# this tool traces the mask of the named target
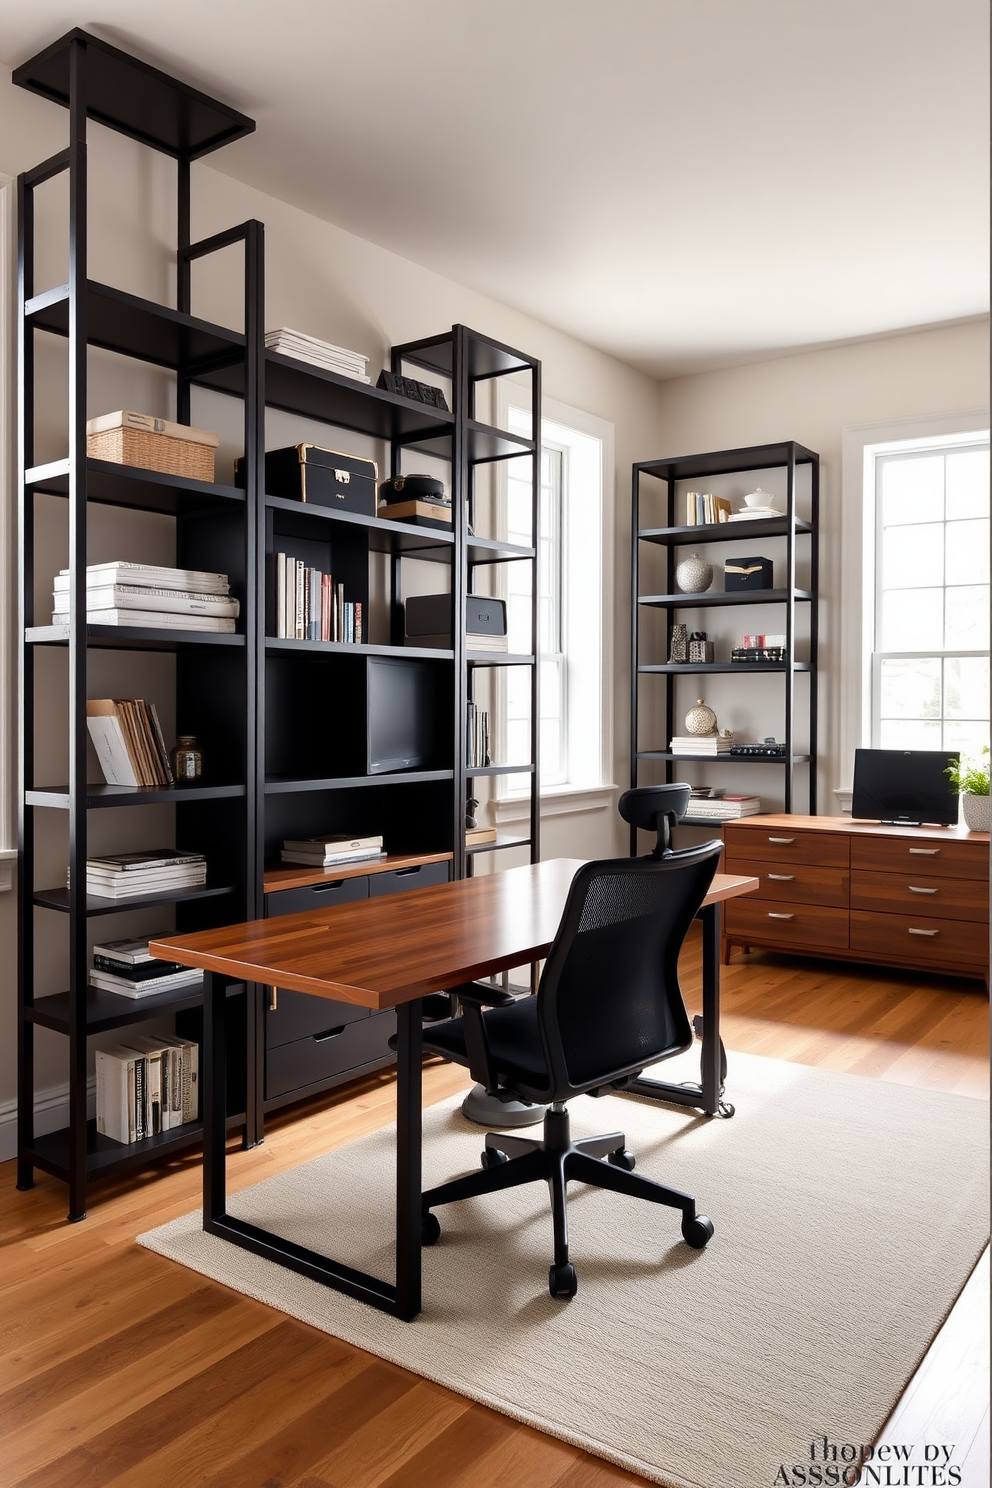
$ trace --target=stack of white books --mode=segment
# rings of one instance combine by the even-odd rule
[[[125,853],[88,858],[86,866],[87,893],[99,897],[119,900],[128,898],[143,897],[204,885],[206,881],[206,863],[203,853],[164,848],[141,852]]]
[[[95,987],[137,1000],[185,986],[200,983],[202,971],[153,958],[148,951],[149,941],[160,938],[169,932],[162,931],[142,938],[115,940],[93,946],[90,983]]]
[[[126,1145],[196,1120],[198,1113],[198,1045],[176,1038],[135,1035],[127,1043],[96,1052],[96,1121],[98,1133]]]
[[[727,794],[720,798],[712,799],[691,799],[686,813],[687,817],[719,821],[733,820],[761,813],[761,798],[753,795],[733,795]]]
[[[281,853],[281,860],[285,863],[319,867],[325,867],[361,860],[385,857],[382,834],[355,836],[326,834],[321,836],[304,839],[285,839]]]
[[[729,755],[732,742],[730,738],[715,734],[702,736],[674,736],[670,743],[670,751],[675,754],[696,755],[704,757],[714,757],[720,755]]]
[[[364,383],[370,383],[371,379],[366,373],[368,358],[360,354],[288,328],[282,328],[265,333],[265,345],[267,349],[292,358],[297,359]]]
[[[234,633],[240,602],[231,596],[228,576],[223,574],[117,561],[87,566],[86,583],[87,624]],[[54,580],[52,625],[69,624],[69,570],[61,570]]]

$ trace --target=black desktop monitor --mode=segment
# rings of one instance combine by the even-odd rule
[[[958,822],[959,803],[945,772],[958,758],[957,754],[940,751],[856,749],[853,784],[852,818],[911,825],[929,824],[954,826]]]

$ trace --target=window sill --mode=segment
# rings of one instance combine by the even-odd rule
[[[10,891],[14,888],[17,858],[17,853],[15,849],[0,850],[0,892]]]
[[[581,788],[567,784],[560,786],[548,787],[541,792],[540,811],[543,817],[602,810],[612,807],[617,787],[612,784]],[[494,805],[496,825],[500,825],[525,821],[529,816],[530,809],[528,797],[497,800]]]

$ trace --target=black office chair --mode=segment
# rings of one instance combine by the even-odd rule
[[[682,1236],[693,1248],[703,1248],[714,1233],[710,1219],[696,1214],[694,1198],[632,1173],[636,1161],[620,1132],[572,1143],[565,1101],[580,1093],[606,1093],[649,1065],[689,1049],[694,1039],[678,982],[677,961],[685,936],[714,876],[722,845],[719,841],[657,858],[587,862],[576,872],[536,996],[482,1010],[494,1000],[477,984],[458,989],[465,1015],[424,1029],[424,1048],[466,1066],[485,1088],[509,1090],[523,1100],[547,1104],[543,1142],[491,1132],[486,1135],[481,1171],[444,1184],[422,1195],[422,1240],[432,1245],[441,1232],[431,1207],[543,1179],[550,1185],[554,1233],[554,1260],[549,1273],[549,1291],[558,1298],[576,1295],[576,1273],[567,1256],[566,1183],[577,1180],[682,1210]]]
[[[617,809],[622,818],[634,827],[656,832],[656,844],[650,856],[657,859],[670,851],[673,827],[685,816],[691,796],[691,787],[684,783],[667,783],[628,790],[619,799]]]

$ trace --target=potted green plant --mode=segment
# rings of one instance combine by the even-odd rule
[[[965,823],[970,831],[990,831],[990,777],[989,746],[985,746],[978,761],[963,756],[946,771],[954,791],[962,797],[962,810]]]

